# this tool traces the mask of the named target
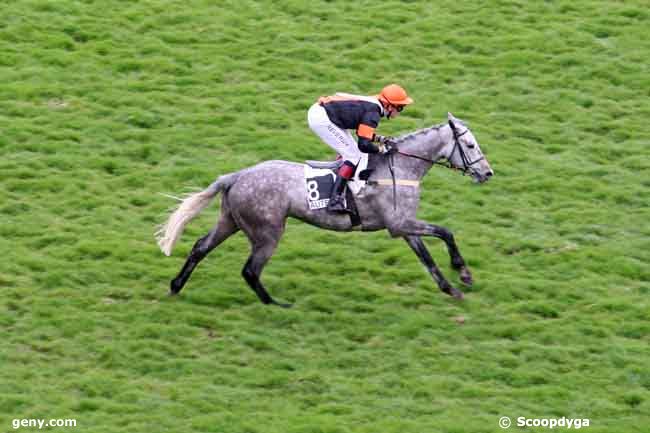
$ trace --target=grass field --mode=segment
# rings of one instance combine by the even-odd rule
[[[649,9],[646,1],[347,2],[343,1],[73,1],[19,0],[0,5],[0,431],[13,431],[12,419],[76,418],[78,427],[48,430],[91,432],[375,433],[498,432],[500,417],[590,419],[589,432],[644,433],[650,430],[650,128]],[[217,176],[269,159],[328,159],[332,153],[306,127],[306,110],[318,96],[336,91],[371,94],[393,80],[405,86],[417,102],[398,119],[380,124],[379,133],[398,134],[443,122],[448,110],[469,122],[496,174],[482,187],[449,170],[434,168],[424,182],[419,218],[451,228],[477,280],[462,304],[441,294],[406,243],[383,232],[346,234],[322,231],[293,220],[262,279],[275,298],[296,303],[291,310],[263,307],[239,275],[249,250],[241,233],[227,241],[203,262],[180,297],[167,298],[168,285],[196,239],[210,229],[219,211],[215,204],[190,224],[172,258],[162,256],[152,236],[174,202],[158,193],[178,194],[209,185]],[[426,240],[432,254],[452,283],[459,284],[441,241]],[[512,427],[510,431],[540,432],[549,429]]]

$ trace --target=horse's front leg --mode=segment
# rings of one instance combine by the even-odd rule
[[[404,238],[408,244],[410,246],[436,282],[440,290],[458,299],[463,299],[464,297],[463,293],[459,290],[453,287],[444,277],[433,260],[420,236],[411,235],[413,236],[404,236]]]
[[[414,219],[402,221],[399,223],[387,226],[392,236],[396,237],[399,236],[433,236],[442,239],[446,244],[451,260],[451,266],[459,272],[461,281],[466,285],[470,287],[473,283],[473,278],[459,250],[451,231],[444,227],[431,224]]]

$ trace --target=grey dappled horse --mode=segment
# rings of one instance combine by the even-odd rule
[[[200,261],[212,250],[237,231],[242,230],[250,240],[252,251],[242,271],[243,277],[264,304],[288,305],[275,302],[260,281],[262,270],[274,252],[284,231],[287,218],[292,217],[322,228],[338,231],[351,231],[353,226],[349,215],[328,212],[324,209],[312,210],[308,206],[303,164],[283,161],[267,161],[231,174],[221,176],[205,190],[187,197],[157,234],[159,247],[168,256],[187,223],[202,211],[218,194],[222,191],[221,215],[216,225],[207,235],[196,242],[179,274],[171,282],[171,294],[179,293]],[[433,165],[444,159],[449,167],[459,169],[473,177],[478,184],[487,181],[493,173],[473,134],[463,122],[448,113],[448,122],[395,138],[396,150],[390,155],[370,154],[368,168],[374,168],[365,187],[355,198],[363,232],[387,229],[392,237],[403,237],[430,273],[442,291],[458,299],[463,299],[463,293],[451,285],[442,274],[431,257],[421,237],[432,236],[442,239],[446,244],[453,268],[459,271],[461,280],[465,285],[471,285],[473,280],[451,232],[446,228],[418,220],[416,214],[420,197],[419,183]]]

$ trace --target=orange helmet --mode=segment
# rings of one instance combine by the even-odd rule
[[[384,102],[389,104],[398,106],[411,104],[413,101],[413,99],[409,97],[404,89],[400,86],[396,84],[391,84],[384,87],[381,92],[378,96],[378,99]]]

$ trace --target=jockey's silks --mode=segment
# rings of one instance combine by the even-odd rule
[[[372,143],[375,131],[384,112],[382,105],[377,98],[367,96],[355,95],[343,93],[336,93],[335,95],[322,97],[317,101],[324,108],[331,122],[340,128],[346,130],[355,130],[358,138],[358,143],[360,151],[373,153],[377,152],[377,148]]]

